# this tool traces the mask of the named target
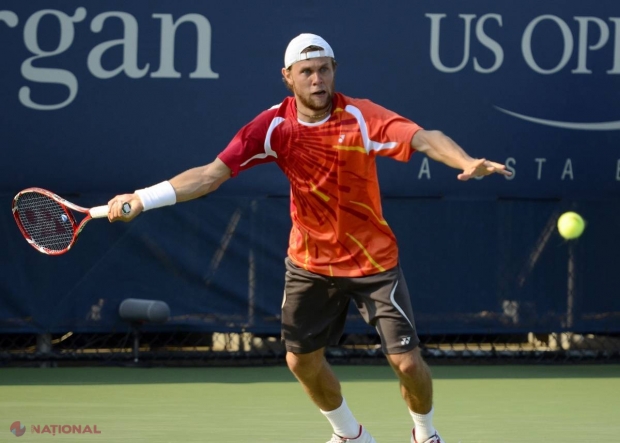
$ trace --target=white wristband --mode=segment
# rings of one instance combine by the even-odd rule
[[[174,204],[176,203],[176,193],[173,186],[171,185],[169,181],[165,181],[153,186],[135,191],[135,192],[140,198],[143,205],[144,211]]]

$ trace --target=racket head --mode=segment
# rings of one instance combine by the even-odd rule
[[[67,252],[75,242],[79,232],[87,220],[83,221],[79,227],[65,200],[51,192],[40,188],[28,188],[18,193],[13,199],[12,210],[14,218],[20,230],[28,243],[40,252],[50,255],[59,255]]]

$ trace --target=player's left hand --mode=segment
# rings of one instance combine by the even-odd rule
[[[511,176],[512,172],[506,170],[506,166],[502,164],[486,160],[487,159],[474,159],[468,166],[464,168],[463,172],[456,177],[462,181],[466,181],[472,178],[483,177],[495,173],[506,176]]]

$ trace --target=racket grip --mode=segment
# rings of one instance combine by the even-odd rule
[[[89,213],[92,219],[99,218],[106,218],[108,215],[109,209],[108,205],[102,205],[104,206],[99,206],[89,209]],[[131,211],[131,205],[128,203],[123,203],[122,210],[123,215],[128,215]]]
[[[89,209],[89,213],[92,218],[106,218],[108,215],[108,205],[102,205],[104,206],[99,206]]]

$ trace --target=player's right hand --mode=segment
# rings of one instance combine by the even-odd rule
[[[143,211],[143,205],[141,200],[137,194],[124,194],[122,195],[118,195],[111,199],[108,203],[109,210],[108,214],[108,218],[110,222],[122,221],[127,222],[131,221]],[[130,207],[130,213],[123,213],[123,207],[125,203],[128,203]]]

